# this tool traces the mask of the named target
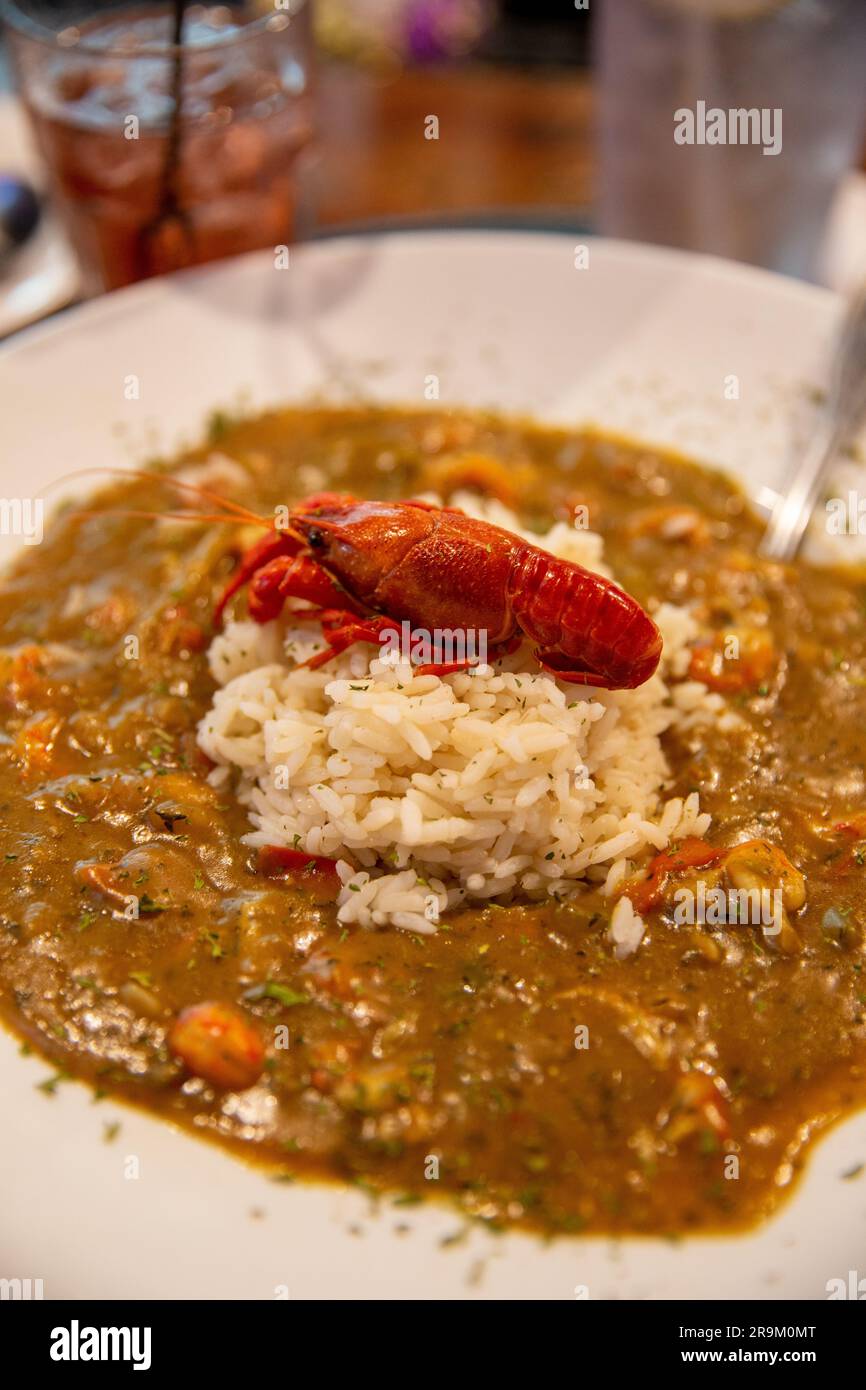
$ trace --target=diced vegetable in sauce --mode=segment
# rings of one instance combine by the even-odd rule
[[[173,510],[160,484],[125,479],[100,500],[107,513],[48,527],[44,545],[27,550],[0,596],[0,800],[5,814],[0,868],[0,1011],[5,1022],[51,1060],[46,1097],[64,1075],[78,1076],[289,1175],[354,1183],[412,1200],[436,1191],[493,1228],[519,1224],[542,1232],[673,1233],[747,1228],[775,1208],[804,1162],[806,1138],[866,1100],[866,985],[864,979],[866,578],[839,572],[766,566],[754,558],[760,525],[725,478],[642,447],[458,412],[356,410],[292,411],[220,426],[228,493],[265,517],[298,494],[299,478],[382,498],[469,487],[515,504],[530,527],[565,518],[601,530],[611,570],[643,604],[689,604],[700,627],[688,674],[713,689],[737,719],[664,737],[673,797],[699,790],[711,829],[644,859],[621,887],[647,924],[639,949],[619,960],[605,935],[612,904],[599,885],[567,902],[533,901],[452,911],[433,935],[346,928],[337,921],[335,863],[303,851],[251,850],[241,841],[250,824],[230,785],[212,786],[194,732],[214,690],[206,659],[214,601],[249,534],[230,526],[147,523],[109,510]],[[784,914],[778,934],[732,919],[719,925],[675,920],[675,894],[702,881],[726,891],[779,890]],[[725,1181],[725,1157],[738,1155],[739,1180]],[[431,1155],[438,1160],[438,1182],[425,1176]]]

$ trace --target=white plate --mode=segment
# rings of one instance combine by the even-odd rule
[[[839,305],[829,293],[723,263],[619,244],[589,242],[589,267],[577,270],[573,238],[461,232],[340,240],[293,252],[290,270],[279,271],[262,255],[115,294],[70,314],[56,327],[32,329],[0,357],[0,408],[5,444],[0,492],[18,496],[84,464],[112,464],[195,438],[209,409],[233,405],[242,390],[256,406],[320,393],[419,403],[436,376],[441,404],[491,405],[573,425],[595,421],[739,471],[753,491],[780,483],[791,456],[793,420],[805,424]],[[63,1084],[52,1101],[33,1088],[47,1070],[1,1035],[0,1076],[6,1119],[0,1155],[0,1277],[42,1278],[49,1297],[274,1298],[286,1287],[291,1298],[571,1298],[584,1285],[592,1298],[826,1298],[826,1283],[863,1264],[866,1181],[843,1181],[841,1175],[866,1157],[866,1113],[835,1130],[817,1149],[798,1194],[769,1225],[750,1237],[685,1241],[565,1239],[547,1245],[525,1236],[490,1237],[480,1230],[450,1249],[438,1243],[461,1226],[455,1213],[434,1207],[371,1210],[359,1193],[324,1188],[278,1186],[220,1151],[133,1110],[93,1102],[84,1087]],[[103,1121],[122,1120],[118,1141],[102,1143]],[[140,1178],[124,1177],[127,1157],[139,1159]],[[125,399],[135,377],[140,399]]]

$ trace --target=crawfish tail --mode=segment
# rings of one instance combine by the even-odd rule
[[[633,688],[645,682],[657,668],[663,643],[658,628],[638,602],[610,580],[579,565],[552,556],[534,546],[529,546],[518,556],[509,583],[509,598],[515,621],[526,636],[538,644],[539,654],[550,658],[549,663],[567,679],[585,675],[594,677],[592,683],[612,688]]]

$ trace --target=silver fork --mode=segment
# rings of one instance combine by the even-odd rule
[[[782,561],[794,559],[807,527],[827,470],[843,446],[854,436],[866,417],[866,284],[853,298],[843,320],[832,359],[829,388],[815,431],[803,457],[793,474],[789,486],[776,500],[758,552],[765,558]]]

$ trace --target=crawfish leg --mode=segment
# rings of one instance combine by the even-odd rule
[[[544,669],[566,683],[573,683],[602,688],[610,688],[611,683],[608,678],[581,666],[579,661],[564,657],[562,653],[552,649],[536,648],[533,654],[535,658]]]
[[[414,673],[418,675],[425,675],[429,674],[441,676],[458,673],[475,667],[481,664],[493,665],[496,661],[520,648],[523,639],[521,633],[493,646],[487,654],[487,662],[465,660],[446,663],[432,663],[418,666]]]
[[[214,609],[214,623],[216,627],[221,626],[224,610],[231,598],[258,572],[277,559],[296,555],[303,542],[285,532],[270,531],[243,555],[236,571],[222,593]]]
[[[414,674],[419,676],[428,675],[435,675],[440,677],[461,672],[471,668],[479,663],[467,660],[460,661],[437,663],[431,663],[420,665],[415,668]]]
[[[263,623],[279,616],[288,597],[298,598],[330,610],[339,605],[340,615],[352,616],[353,602],[324,569],[308,556],[293,554],[275,556],[253,574],[249,591],[249,614],[256,622]]]
[[[389,630],[396,631],[394,620],[383,617],[364,619],[350,613],[344,613],[345,623],[338,627],[332,626],[333,618],[325,627],[328,644],[325,649],[307,660],[303,665],[311,669],[320,667],[358,642],[367,642],[375,645],[379,644],[384,633]]]

